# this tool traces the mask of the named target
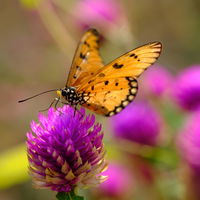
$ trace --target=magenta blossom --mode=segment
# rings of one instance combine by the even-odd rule
[[[131,104],[125,109],[114,117],[112,117],[111,122],[113,128],[114,136],[121,138],[127,139],[131,141],[141,143],[139,144],[155,145],[159,135],[161,126],[160,122],[160,117],[154,109],[148,104],[144,102],[134,102]]]
[[[194,65],[196,66],[192,66],[185,69],[179,74],[174,85],[173,90],[174,96],[179,106],[180,105],[183,109],[190,110],[196,110],[199,106],[200,108],[200,65]]]
[[[75,21],[80,28],[82,29],[86,29],[90,27],[95,27],[102,30],[102,28],[105,32],[105,28],[111,28],[112,24],[116,24],[120,19],[122,15],[122,13],[121,9],[117,0],[81,0],[75,5],[73,14],[74,16]]]
[[[142,78],[143,78],[142,84],[144,85],[145,91],[146,89],[148,94],[149,93],[159,97],[161,96],[171,89],[172,84],[173,82],[173,78],[169,71],[165,68],[157,65],[154,65],[145,72]]]
[[[34,185],[39,188],[47,188],[59,192],[69,192],[77,186],[90,186],[95,185],[101,182],[103,178],[100,174],[104,169],[106,165],[104,159],[104,150],[102,142],[103,135],[101,132],[101,125],[97,124],[94,125],[95,121],[95,117],[92,115],[85,116],[85,110],[81,109],[74,114],[74,109],[68,106],[64,106],[56,111],[52,108],[49,109],[47,116],[39,115],[39,123],[32,121],[31,126],[32,132],[27,133],[27,148],[29,164],[29,171],[33,179]]]
[[[125,195],[125,194],[130,192],[134,187],[132,174],[130,172],[126,167],[120,164],[115,163],[111,163],[106,171],[106,174],[108,177],[106,181],[100,185],[100,192],[107,196],[119,197]]]
[[[181,154],[183,158],[191,167],[195,171],[200,173],[200,110],[196,111],[198,112],[194,112],[186,122],[177,139],[177,145]]]

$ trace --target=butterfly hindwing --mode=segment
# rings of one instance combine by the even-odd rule
[[[107,116],[112,116],[118,113],[128,105],[135,97],[137,92],[138,86],[137,81],[135,78],[131,77],[124,77],[120,78],[107,80],[103,82],[100,82],[97,84],[87,88],[84,92],[85,94],[85,99],[86,103],[81,106],[83,106],[99,114],[101,114]]]
[[[103,65],[102,59],[101,58],[99,54],[99,45],[100,37],[98,33],[95,29],[89,29],[83,36],[80,41],[73,60],[66,86],[77,86],[81,84],[86,79],[87,79],[95,74]]]

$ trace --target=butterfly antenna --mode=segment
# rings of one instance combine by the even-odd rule
[[[28,100],[36,97],[46,93],[59,90],[60,89],[53,89],[51,90],[45,91],[35,95],[22,100],[19,100],[18,103],[20,103],[24,102]]]

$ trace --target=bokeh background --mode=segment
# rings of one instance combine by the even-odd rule
[[[200,97],[200,1],[196,0],[184,0],[180,1],[164,0],[139,1],[129,0],[36,0],[5,0],[0,5],[0,89],[1,93],[0,104],[0,199],[9,200],[24,200],[55,199],[55,193],[47,190],[35,190],[31,184],[31,180],[27,172],[26,150],[25,145],[27,131],[31,120],[37,120],[38,111],[47,108],[56,94],[47,94],[36,98],[22,104],[17,104],[18,100],[49,89],[59,88],[64,86],[77,43],[85,30],[89,27],[95,27],[102,35],[101,55],[106,63],[126,52],[136,47],[152,41],[161,41],[163,45],[162,54],[155,66],[145,72],[139,80],[140,89],[135,102],[126,111],[112,119],[97,116],[97,121],[103,124],[104,138],[108,161],[111,166],[108,171],[111,175],[106,184],[99,188],[80,191],[89,199],[126,199],[155,200],[200,199],[200,178],[199,174],[200,164],[200,146],[198,142],[200,133],[198,108]]]

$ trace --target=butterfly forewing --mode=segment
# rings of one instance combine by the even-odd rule
[[[93,76],[94,76],[97,71],[103,66],[102,60],[99,54],[99,43],[100,37],[98,33],[95,29],[89,29],[83,36],[79,43],[79,44],[74,57],[70,71],[70,73],[67,81],[66,86],[77,86],[84,82],[84,80],[88,79]]]
[[[98,73],[94,76],[92,77],[83,84],[81,85],[80,90],[89,87],[98,83],[99,82],[115,78],[126,77],[134,77],[136,78],[140,76],[142,72],[154,63],[160,55],[162,46],[160,42],[155,42],[148,44],[135,49],[123,55],[111,62],[105,66],[99,69]]]

